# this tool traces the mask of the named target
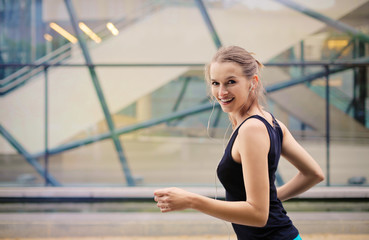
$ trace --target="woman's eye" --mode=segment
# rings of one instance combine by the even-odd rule
[[[212,82],[211,85],[216,86],[220,84],[216,82]]]
[[[233,80],[229,80],[228,82],[229,84],[233,84],[237,82]]]

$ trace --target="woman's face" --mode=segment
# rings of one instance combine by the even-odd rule
[[[250,86],[250,82],[243,73],[241,66],[235,63],[231,62],[213,62],[210,67],[210,81],[212,94],[217,100],[221,106],[223,111],[227,113],[235,113],[240,112],[242,108],[246,105],[248,99]]]

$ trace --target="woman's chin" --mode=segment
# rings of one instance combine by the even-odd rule
[[[223,112],[228,113],[232,112],[231,111],[231,108],[227,106],[221,105],[221,107],[223,111]]]

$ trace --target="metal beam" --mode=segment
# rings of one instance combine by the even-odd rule
[[[115,131],[117,135],[120,135],[132,132],[141,129],[153,126],[170,121],[203,112],[212,109],[212,103],[206,103],[201,105],[188,109],[170,114],[164,117],[150,120],[130,126],[121,128]],[[105,133],[92,137],[93,138],[88,138],[63,145],[53,149],[49,149],[49,154],[51,155],[63,152],[64,151],[72,149],[110,138],[110,133]],[[38,158],[43,156],[44,152],[33,155],[34,158]],[[220,106],[215,106],[218,107]]]
[[[216,31],[208,13],[204,4],[202,0],[195,0],[196,3],[199,9],[207,27],[210,32],[212,38],[214,43],[215,43],[217,49],[219,49],[222,45],[222,44],[218,35]]]
[[[205,103],[196,107],[173,113],[161,118],[156,119],[137,124],[119,129],[118,128],[116,132],[118,135],[127,133],[159,124],[199,113],[205,111],[211,110],[213,105],[209,103]],[[346,70],[352,68],[356,65],[363,66],[367,66],[369,61],[369,57],[357,59],[349,62],[337,62],[333,63],[327,62],[315,62],[293,63],[266,63],[263,65],[274,66],[289,66],[293,65],[298,66],[312,66],[325,65],[340,66],[335,68],[330,68],[330,74],[335,73]],[[49,149],[49,154],[51,155],[55,154],[99,141],[107,139],[111,137],[111,133],[107,132],[102,134],[81,140],[62,145],[53,149]],[[275,91],[293,86],[304,83],[313,81],[315,79],[320,78],[325,76],[325,71],[312,74],[280,83],[274,84],[266,87],[266,92],[270,93]],[[33,155],[34,158],[39,158],[44,156],[45,152],[40,152]],[[218,104],[214,107],[220,107]]]
[[[206,65],[203,63],[133,63],[129,64],[121,63],[102,63],[92,64],[82,63],[84,64],[76,63],[78,64],[58,63],[53,64],[45,63],[41,64],[25,63],[8,63],[0,64],[0,68],[5,68],[30,67],[34,68],[41,67],[68,67],[66,68],[75,67],[116,67],[120,68],[129,67],[165,67],[197,67],[202,68]],[[350,66],[354,65],[359,66],[368,66],[369,62],[368,58],[363,58],[362,61],[359,59],[351,60],[327,61],[305,61],[301,62],[297,61],[281,62],[268,62],[262,64],[265,66],[285,67],[294,66],[320,66],[324,65],[337,66]]]
[[[118,136],[115,132],[115,127],[107,104],[101,87],[96,73],[95,68],[92,64],[92,59],[91,58],[85,40],[82,35],[82,34],[77,25],[77,20],[75,11],[71,0],[65,0],[65,4],[74,30],[76,35],[84,57],[87,64],[91,64],[88,68],[97,94],[102,108],[104,113],[107,124],[109,128],[111,139],[112,137],[119,158],[122,165],[123,171],[125,175],[128,186],[134,186],[135,182],[132,176],[120,141]]]
[[[183,85],[178,97],[172,110],[172,112],[176,112],[177,111],[179,106],[182,101],[187,89],[188,85],[190,82],[192,78],[189,76],[184,79]]]
[[[135,131],[141,129],[157,125],[163,123],[182,118],[202,112],[207,111],[212,109],[212,104],[208,102],[195,107],[173,113],[170,114],[161,118],[155,119],[140,123],[131,126],[120,128],[115,131],[117,135],[119,135]],[[313,81],[315,79],[320,78],[325,76],[325,71],[321,71],[307,76],[305,76],[280,83],[274,84],[266,87],[266,92],[270,93],[275,91],[293,86],[304,83]],[[103,134],[66,144],[53,149],[48,150],[50,155],[56,154],[61,152],[79,147],[110,138],[110,132]],[[352,68],[352,66],[341,66],[343,67],[330,68],[329,74],[335,73],[346,70]],[[354,61],[357,63],[368,62],[369,58],[365,58]],[[45,154],[43,152],[33,155],[34,158],[38,158],[43,156]],[[220,107],[218,104],[214,107]]]
[[[329,186],[330,186],[330,92],[329,79],[330,71],[329,66],[325,66],[325,78],[326,86],[325,90],[326,106],[325,112],[326,114],[326,185]]]
[[[315,79],[320,78],[325,76],[325,71],[321,71],[319,72],[313,73],[309,75],[283,82],[271,85],[266,87],[266,91],[269,93],[275,91],[285,88],[289,87],[303,83],[312,81]],[[330,68],[329,74],[330,73],[331,74],[343,71],[354,67],[353,65],[349,66],[349,65],[345,66],[341,66],[333,68],[334,67]],[[367,65],[369,61],[369,57],[365,58],[363,58],[352,61],[353,64],[358,63],[358,64],[362,63],[365,65]],[[331,64],[327,64],[324,66],[328,66]]]
[[[290,0],[274,0],[288,7],[304,14],[320,21],[325,23],[330,26],[336,29],[346,33],[350,35],[354,38],[356,38],[368,43],[369,43],[369,36],[358,30],[342,22],[333,19],[319,13],[295,2]]]
[[[177,111],[179,106],[182,101],[185,94],[187,90],[187,88],[192,78],[191,76],[186,76],[188,77],[185,77],[183,85],[178,97],[174,106],[172,109],[172,112],[176,112]],[[176,120],[180,120],[176,122],[167,122],[167,125],[170,126],[176,126],[180,121],[181,120],[179,119]]]
[[[13,137],[0,123],[0,134],[15,148],[17,152],[23,156],[26,160],[41,176],[46,178],[46,179],[51,185],[56,186],[61,186],[61,184],[49,174],[45,175],[45,171],[43,168],[34,157],[29,154],[28,151]]]
[[[353,104],[354,114],[354,118],[365,126],[366,124],[366,110],[367,88],[368,84],[367,81],[367,67],[359,67],[354,69],[354,91],[353,96],[354,99]],[[361,57],[365,56],[365,46],[363,42],[357,41],[354,46],[354,56],[357,57]]]
[[[45,186],[49,185],[48,184],[47,177],[49,173],[49,156],[48,152],[49,146],[48,147],[49,139],[49,115],[48,117],[49,109],[49,97],[48,80],[48,76],[47,67],[45,67],[44,70],[44,80],[45,78],[44,87],[44,91],[45,97],[44,104],[44,114],[45,120],[44,125],[45,129],[44,131],[45,137],[44,135],[45,147],[44,164],[45,168]]]
[[[205,5],[202,0],[196,0],[196,3],[200,11],[204,21],[210,33],[214,43],[215,43],[217,49],[221,48],[222,46],[222,44],[218,35],[212,22],[208,13]],[[216,118],[213,124],[213,128],[217,126],[220,120],[222,110],[221,112],[220,108],[217,113]],[[212,135],[214,134],[212,133],[211,133]]]
[[[335,61],[339,59],[342,55],[350,46],[355,44],[355,39],[351,39],[349,43],[344,47],[336,54],[332,57],[329,59],[334,62]]]

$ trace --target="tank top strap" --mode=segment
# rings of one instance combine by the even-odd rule
[[[281,128],[278,122],[275,118],[273,114],[269,113],[272,117],[272,125],[263,117],[259,115],[253,115],[244,120],[239,126],[238,128],[242,126],[241,125],[249,119],[254,118],[258,119],[263,122],[267,129],[268,129],[268,133],[270,130],[274,130],[278,134],[281,141],[282,143],[283,139],[283,133]],[[237,130],[238,132],[238,129]]]
[[[248,120],[252,118],[254,118],[258,119],[263,122],[267,129],[269,129],[268,131],[268,133],[270,129],[272,129],[279,133],[278,134],[281,141],[282,143],[283,139],[283,133],[280,126],[278,122],[275,118],[273,114],[269,113],[272,117],[272,125],[263,117],[259,115],[253,115],[247,118],[238,126],[234,132],[233,136],[230,138],[235,138],[238,133],[240,127]]]
[[[264,124],[267,128],[268,129],[270,127],[274,128],[275,127],[271,125],[264,117],[257,115],[253,115],[249,117],[245,120],[247,120],[253,118],[255,118],[263,122]],[[273,120],[273,125],[274,123],[274,118]]]
[[[279,136],[282,143],[283,141],[283,132],[278,122],[275,118],[273,114],[271,113],[269,114],[272,116],[273,126],[275,130],[279,133]]]
[[[269,122],[264,118],[258,115],[253,115],[247,118],[239,125],[235,131],[235,132],[237,131],[238,133],[239,128],[248,120],[252,118],[255,118],[260,120],[266,125],[267,125],[271,126]],[[278,124],[273,115],[272,114],[273,120],[273,124],[274,126],[276,122]],[[273,128],[275,127],[273,126],[272,126]]]
[[[243,121],[233,132],[231,135],[229,142],[230,145],[232,146],[238,134],[238,132],[240,128],[248,119],[253,118],[260,117],[257,115],[253,115],[249,117],[244,120]]]
[[[275,118],[273,114],[272,113],[268,113],[272,116],[273,127],[275,127],[273,128],[280,127],[277,120]]]

